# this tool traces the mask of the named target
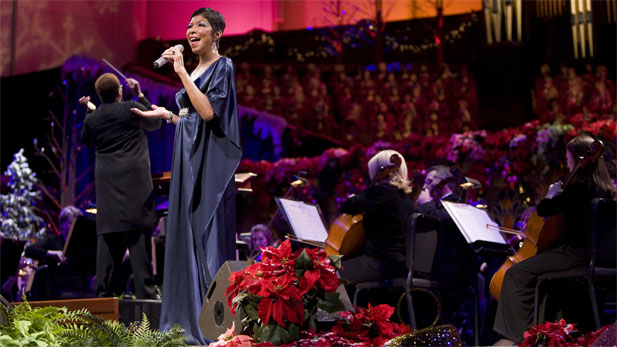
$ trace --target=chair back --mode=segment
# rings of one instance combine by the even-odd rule
[[[615,255],[615,251],[617,248],[617,201],[608,199],[597,198],[592,201],[591,208],[592,217],[591,228],[591,242],[592,252],[591,267],[608,267],[613,268],[617,267],[617,261]]]
[[[431,273],[438,242],[438,229],[442,227],[438,219],[431,216],[419,213],[414,213],[410,219],[410,231],[407,242],[407,254],[408,268],[411,273],[418,272],[429,274]]]

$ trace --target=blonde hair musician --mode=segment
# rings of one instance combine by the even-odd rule
[[[407,275],[406,259],[406,235],[409,230],[409,219],[413,211],[413,205],[407,193],[411,192],[411,183],[407,176],[407,167],[403,157],[397,152],[393,150],[383,150],[372,157],[368,163],[368,169],[371,182],[363,193],[348,198],[341,207],[340,212],[350,214],[363,214],[363,221],[366,238],[363,250],[360,255],[350,259],[344,259],[341,277],[354,284],[360,282],[371,281]],[[379,304],[373,300],[371,304]]]
[[[411,186],[411,182],[408,177],[408,170],[404,159],[401,154],[394,150],[382,150],[371,158],[368,163],[369,176],[370,176],[372,182],[379,172],[385,168],[392,166],[392,155],[397,155],[402,160],[398,170],[392,174],[387,176],[383,181],[400,189],[407,193],[411,193],[412,189]]]

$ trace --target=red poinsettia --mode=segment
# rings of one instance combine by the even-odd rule
[[[300,332],[298,340],[290,343],[278,345],[283,347],[300,346],[312,347],[317,346],[321,347],[348,346],[365,347],[382,346],[389,340],[399,335],[410,332],[409,328],[404,325],[394,323],[389,321],[389,318],[394,311],[394,308],[388,305],[381,305],[373,307],[370,304],[368,309],[356,307],[356,312],[346,311],[338,313],[339,317],[336,324],[331,331],[323,332],[316,332],[308,330]],[[257,346],[270,347],[275,345],[269,342],[265,342],[255,345]]]
[[[304,314],[304,309],[300,292],[294,284],[297,278],[292,274],[287,273],[279,277],[274,278],[273,281],[268,281],[262,285],[262,299],[259,304],[258,309],[259,318],[267,325],[271,316],[281,326],[286,327],[284,320],[296,323],[301,325]]]
[[[276,344],[297,340],[300,328],[308,329],[315,326],[316,312],[318,307],[330,312],[340,311],[344,308],[335,291],[338,286],[337,268],[340,262],[340,256],[329,256],[322,250],[301,249],[292,253],[290,241],[286,240],[277,248],[269,247],[262,250],[261,262],[253,264],[238,272],[233,273],[229,278],[230,284],[226,292],[228,304],[233,314],[241,307],[248,316],[243,322],[249,326],[256,341],[270,341]]]
[[[327,292],[333,292],[337,289],[339,280],[337,274],[336,269],[331,265],[331,261],[328,257],[325,251],[321,250],[306,249],[307,254],[312,260],[312,267],[306,270],[300,281],[299,287],[301,294],[305,294],[309,290],[317,283],[318,287],[323,289]]]
[[[394,307],[384,304],[373,307],[369,302],[368,309],[355,307],[356,313],[348,311],[339,313],[340,318],[332,329],[332,331],[339,335],[352,341],[368,343],[373,346],[381,346],[387,341],[399,335],[410,332],[410,330],[407,326],[388,321],[394,311]]]
[[[554,322],[547,322],[533,327],[524,333],[524,340],[518,347],[537,346],[590,346],[601,333],[611,325],[608,325],[597,331],[584,334],[581,334],[576,328],[576,324],[569,324],[564,319]]]
[[[283,241],[278,248],[268,247],[262,250],[261,264],[271,267],[274,271],[277,267],[281,267],[281,271],[293,270],[295,265],[294,264],[295,259],[293,255],[291,245],[288,239]]]

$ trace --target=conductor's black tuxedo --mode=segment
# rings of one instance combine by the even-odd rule
[[[129,248],[137,298],[154,298],[152,270],[149,258],[150,252],[150,235],[156,220],[148,146],[146,132],[160,128],[161,120],[141,117],[129,110],[135,107],[144,110],[151,108],[150,101],[141,97],[138,102],[133,101],[104,103],[96,110],[88,114],[83,122],[82,141],[89,146],[93,146],[96,154],[95,179],[97,212],[96,221],[98,239],[97,250],[97,296],[113,296],[126,292],[125,284],[119,279],[120,268],[125,251]]]

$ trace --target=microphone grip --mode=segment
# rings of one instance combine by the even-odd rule
[[[163,66],[163,65],[167,63],[167,60],[162,57],[160,57],[153,63],[153,67],[156,69],[157,69]],[[174,46],[180,53],[183,53],[184,49],[183,45],[179,44]]]
[[[163,66],[168,61],[165,58],[161,57],[154,61],[153,66],[156,70],[157,69]]]

